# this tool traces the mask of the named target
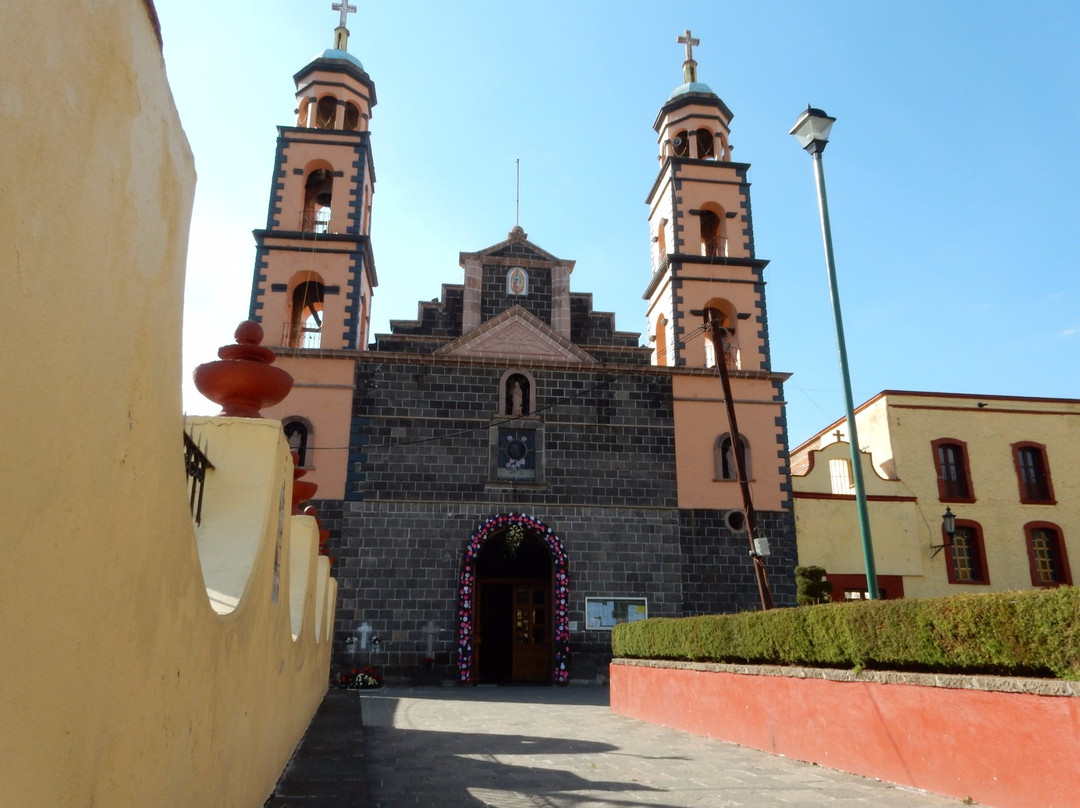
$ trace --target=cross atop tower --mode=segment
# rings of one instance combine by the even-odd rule
[[[340,20],[339,25],[335,30],[335,48],[341,50],[346,50],[347,46],[348,30],[347,25],[349,13],[356,13],[357,9],[355,5],[348,4],[348,0],[343,0],[340,2],[332,4],[332,10],[340,11]]]
[[[685,45],[686,55],[686,61],[693,61],[692,47],[700,45],[700,39],[692,37],[691,32],[688,28],[683,35],[677,38],[677,43]]]
[[[697,64],[693,58],[693,47],[701,44],[700,40],[692,36],[690,28],[685,30],[684,35],[678,36],[677,43],[685,45],[685,60],[683,64],[684,74],[684,82],[689,83],[696,82],[697,78],[696,68]]]

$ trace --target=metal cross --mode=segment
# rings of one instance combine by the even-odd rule
[[[346,0],[332,5],[332,10],[340,11],[341,15],[340,20],[340,27],[345,28],[347,27],[347,15],[350,13],[355,13],[357,10],[356,6],[349,4]]]
[[[692,48],[695,46],[700,45],[700,40],[692,37],[690,29],[687,29],[683,35],[677,38],[677,43],[685,45],[686,53],[686,61],[693,61]]]
[[[843,434],[841,430],[837,429],[832,435],[835,437],[838,442],[842,440],[843,438]]]

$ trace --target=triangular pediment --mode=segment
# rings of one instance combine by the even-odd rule
[[[527,235],[520,227],[515,227],[509,234],[507,239],[484,249],[470,253],[461,253],[460,257],[462,264],[468,259],[500,258],[507,259],[512,259],[516,258],[535,261],[546,261],[558,263],[566,263],[528,240]],[[574,262],[569,262],[572,267]]]
[[[538,361],[567,361],[585,363],[596,363],[595,359],[589,354],[558,334],[542,321],[520,306],[514,306],[459,338],[443,346],[436,351],[437,355],[485,358],[504,358],[527,359]]]

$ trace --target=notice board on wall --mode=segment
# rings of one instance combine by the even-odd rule
[[[605,630],[610,631],[616,624],[647,619],[647,599],[632,597],[585,597],[586,629],[591,630]]]

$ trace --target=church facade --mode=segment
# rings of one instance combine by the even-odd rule
[[[618,331],[612,314],[593,311],[591,295],[570,290],[574,262],[552,255],[516,226],[497,244],[458,256],[462,273],[434,301],[420,303],[416,320],[392,321],[389,334],[367,335],[372,296],[377,283],[369,224],[374,188],[368,124],[376,101],[374,83],[348,48],[344,10],[334,46],[296,74],[298,117],[294,126],[281,127],[267,227],[259,232],[250,312],[297,383],[286,401],[265,413],[280,420],[318,492],[317,508],[329,538],[339,590],[335,646],[340,665],[371,664],[394,676],[479,682],[595,680],[606,673],[611,627],[619,621],[761,608],[767,594],[779,605],[794,603],[795,543],[781,374],[770,366],[763,273],[766,263],[755,256],[746,164],[730,161],[730,110],[697,76],[688,31],[683,79],[655,119],[661,166],[648,198],[653,250],[651,277],[641,279],[650,328],[646,347],[637,334]],[[739,429],[732,429],[719,371],[727,375]]]

